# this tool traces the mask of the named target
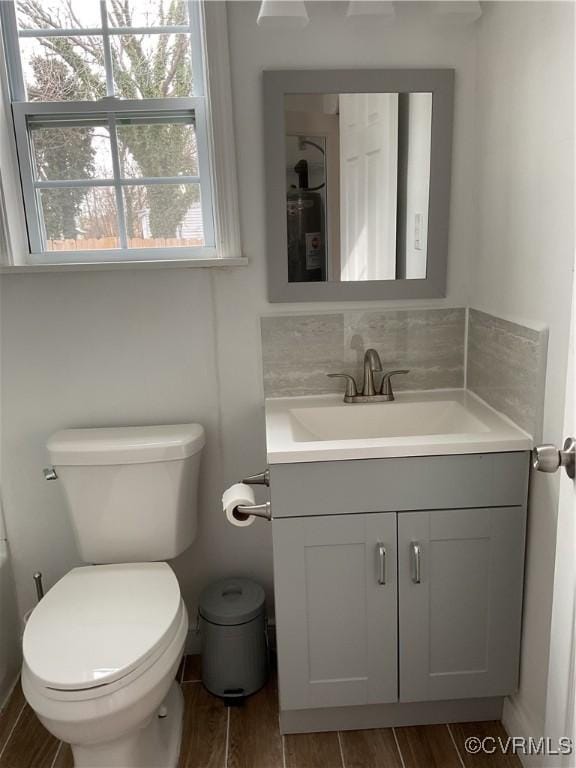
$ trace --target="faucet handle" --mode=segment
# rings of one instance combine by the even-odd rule
[[[394,394],[392,388],[391,382],[391,378],[393,375],[406,374],[410,372],[408,369],[398,369],[400,370],[395,370],[385,373],[382,379],[381,385],[380,394],[388,396],[390,400],[394,400]]]
[[[331,373],[326,375],[330,378],[336,378],[340,377],[346,379],[346,384],[345,397],[355,397],[357,394],[357,389],[355,379],[350,375],[342,373]]]

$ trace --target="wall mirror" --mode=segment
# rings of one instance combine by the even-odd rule
[[[452,140],[453,70],[392,70],[264,71],[264,106],[266,151],[269,300],[274,301],[316,301],[436,297],[445,295]]]

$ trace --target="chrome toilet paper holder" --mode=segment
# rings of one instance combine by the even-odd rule
[[[241,482],[248,485],[264,485],[268,487],[270,486],[270,472],[268,467],[263,472],[250,476],[242,480]]]
[[[238,513],[241,515],[260,517],[269,521],[272,519],[271,508],[271,504],[268,500],[266,503],[255,505],[239,505],[235,507],[235,514]]]
[[[271,521],[272,517],[270,500],[264,503],[253,505],[238,505],[235,509],[236,512],[242,515],[258,517]],[[240,482],[248,485],[263,485],[269,488],[270,482],[270,473],[267,467],[263,472],[247,477]]]

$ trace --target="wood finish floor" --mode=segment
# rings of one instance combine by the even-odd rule
[[[463,744],[469,736],[507,738],[501,723],[493,722],[411,727],[362,731],[352,731],[281,736],[278,726],[277,690],[273,678],[263,690],[248,699],[243,706],[226,708],[221,701],[208,693],[199,682],[199,657],[188,656],[179,673],[185,699],[184,733],[179,768],[522,768],[517,756],[501,754],[489,755],[468,755]],[[26,702],[19,684],[0,715],[0,768],[73,768],[72,755],[68,746],[59,742],[44,729]]]

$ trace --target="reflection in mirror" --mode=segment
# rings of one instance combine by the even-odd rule
[[[284,96],[286,155],[286,202],[289,282],[332,282],[419,279],[426,279],[432,114],[432,93],[396,93],[290,94]]]

